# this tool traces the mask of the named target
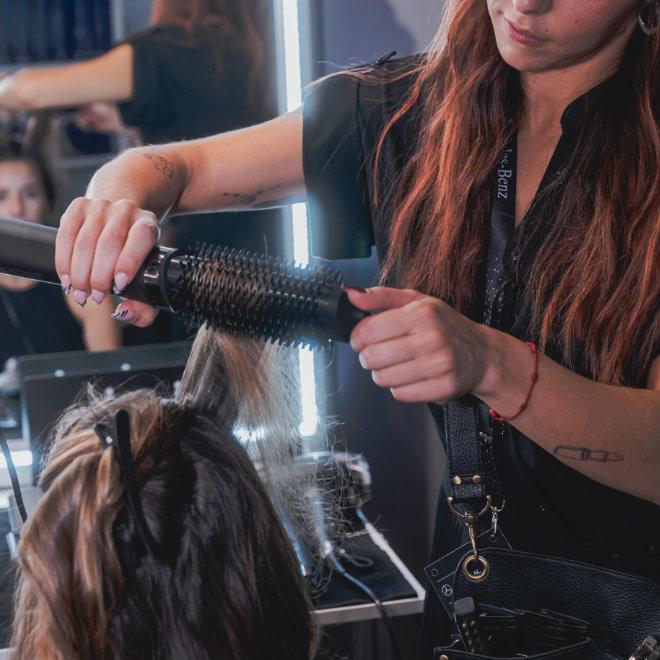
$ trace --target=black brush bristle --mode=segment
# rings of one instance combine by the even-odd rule
[[[180,275],[172,301],[174,310],[188,322],[190,327],[197,327],[205,322],[214,328],[235,335],[292,345],[327,344],[333,336],[332,314],[336,314],[336,303],[341,293],[342,274],[334,268],[300,267],[277,258],[255,254],[231,248],[201,245],[178,256]]]

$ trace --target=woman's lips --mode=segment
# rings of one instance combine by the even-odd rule
[[[505,28],[510,38],[519,43],[529,46],[540,46],[545,40],[539,38],[530,33],[515,26],[512,22],[505,18]]]

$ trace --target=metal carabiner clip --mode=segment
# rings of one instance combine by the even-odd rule
[[[467,528],[470,541],[472,548],[472,554],[467,556],[462,563],[462,568],[464,576],[469,580],[473,582],[480,582],[485,580],[489,573],[489,563],[483,556],[479,555],[477,544],[476,524],[481,517],[487,513],[489,509],[492,509],[492,499],[489,494],[486,498],[486,504],[482,510],[476,514],[460,512],[453,503],[453,497],[448,497],[447,499],[449,506],[453,513],[463,520]],[[470,566],[474,563],[480,564],[480,570],[470,570]]]

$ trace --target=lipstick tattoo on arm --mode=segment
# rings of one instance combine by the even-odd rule
[[[623,461],[625,457],[621,454],[604,450],[595,450],[583,447],[565,446],[559,446],[554,449],[553,453],[556,457],[565,459],[581,461],[612,462],[618,462]]]

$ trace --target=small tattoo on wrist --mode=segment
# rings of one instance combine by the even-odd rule
[[[144,154],[144,157],[153,163],[155,169],[169,179],[172,180],[174,175],[174,164],[161,155],[155,154]]]
[[[619,462],[624,460],[624,455],[618,453],[605,450],[596,450],[583,447],[565,446],[557,446],[552,453],[557,457],[571,460],[603,462]]]

